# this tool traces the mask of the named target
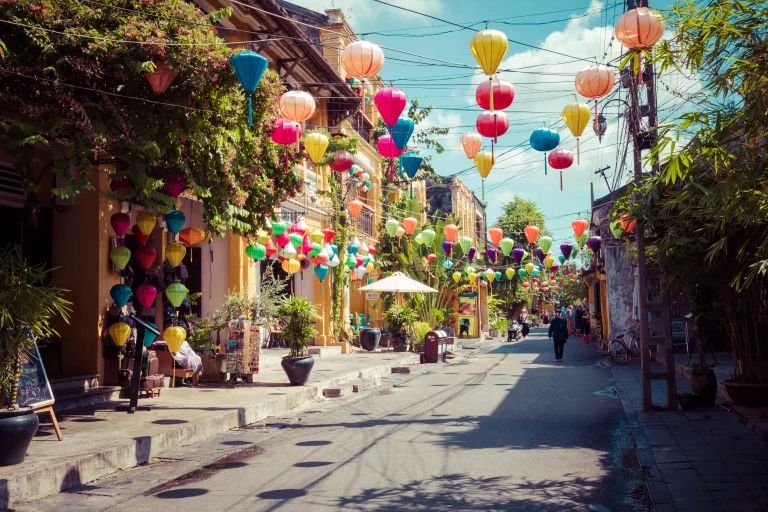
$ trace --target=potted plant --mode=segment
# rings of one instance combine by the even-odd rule
[[[403,352],[408,350],[408,335],[411,334],[413,326],[417,319],[417,315],[415,311],[407,306],[394,304],[385,313],[385,318],[387,322],[390,333],[391,331],[394,351],[399,352]]]
[[[49,285],[51,269],[47,269],[42,265],[30,265],[22,255],[18,245],[0,251],[0,466],[22,463],[30,443],[38,428],[38,419],[32,408],[18,406],[17,395],[23,361],[34,348],[36,337],[50,337],[58,334],[50,323],[56,316],[68,322],[71,303],[61,296],[66,290]]]
[[[283,337],[288,344],[290,350],[289,355],[282,359],[281,364],[289,379],[291,385],[303,385],[307,382],[315,361],[308,351],[308,342],[318,333],[314,326],[319,316],[315,305],[309,302],[306,298],[301,296],[291,295],[282,301],[278,309],[279,315],[288,319],[283,332]]]
[[[432,330],[427,322],[422,321],[418,321],[414,323],[412,331],[412,344],[414,352],[423,352],[425,347],[425,338],[428,333]]]

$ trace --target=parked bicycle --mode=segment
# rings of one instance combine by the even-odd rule
[[[618,335],[613,339],[610,342],[608,346],[609,355],[614,362],[620,365],[625,364],[628,360],[630,355],[635,356],[640,356],[639,336],[633,331],[629,331],[632,333],[632,337],[628,345],[624,340],[625,334]]]

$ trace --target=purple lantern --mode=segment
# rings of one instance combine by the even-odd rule
[[[592,236],[587,239],[586,245],[595,253],[597,253],[600,249],[602,244],[602,240],[601,237],[597,236]]]
[[[518,265],[520,265],[523,258],[525,254],[525,250],[521,248],[517,247],[512,251],[512,255]]]
[[[546,257],[546,255],[542,249],[538,247],[534,250],[534,253],[541,263],[543,263]]]
[[[441,246],[444,251],[446,255],[450,255],[453,247],[454,243],[449,241],[444,241]]]
[[[475,256],[477,250],[476,247],[472,246],[469,250],[467,254],[467,256],[469,263],[473,263],[472,262]]]
[[[495,264],[497,263],[497,256],[498,252],[495,248],[491,247],[489,247],[486,252],[486,257],[489,262]]]
[[[560,249],[562,254],[566,259],[570,258],[571,255],[573,250],[573,245],[567,242],[560,245]]]

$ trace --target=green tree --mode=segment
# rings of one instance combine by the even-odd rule
[[[504,204],[502,213],[495,225],[501,228],[504,232],[505,236],[510,237],[518,243],[527,244],[524,234],[524,228],[529,225],[535,225],[539,227],[541,235],[552,235],[547,229],[543,214],[534,202],[518,196],[515,196],[513,200]]]
[[[3,25],[2,38],[6,48],[0,80],[0,144],[17,156],[16,164],[29,190],[46,177],[32,172],[42,167],[39,154],[52,154],[52,170],[62,185],[52,190],[55,196],[66,200],[92,187],[88,179],[96,163],[113,163],[117,171],[110,177],[126,187],[108,196],[141,204],[162,213],[170,209],[176,201],[162,191],[167,178],[181,178],[203,203],[205,220],[209,233],[222,234],[228,227],[241,234],[253,233],[282,200],[298,192],[301,179],[293,172],[285,173],[285,150],[268,138],[278,114],[276,100],[283,89],[279,76],[268,69],[253,97],[254,121],[250,129],[246,122],[246,97],[228,61],[235,51],[217,37],[214,24],[231,13],[228,8],[206,16],[193,3],[180,1],[104,0],[98,4],[76,0],[4,0],[3,19],[15,23]],[[146,76],[168,63],[178,74],[163,95],[154,94]],[[289,164],[296,160],[295,151],[288,151]]]

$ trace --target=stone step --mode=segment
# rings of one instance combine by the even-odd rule
[[[411,372],[411,368],[409,367],[392,367],[391,369],[391,373],[406,374],[410,374]]]
[[[381,386],[381,378],[379,377],[368,379],[362,379],[357,382],[352,384],[352,391],[355,393],[367,391]]]
[[[54,410],[57,412],[75,408],[86,407],[104,402],[119,399],[121,387],[117,386],[99,386],[83,390],[70,390],[59,393],[54,391],[54,399],[55,397]]]
[[[83,391],[94,388],[99,386],[98,380],[99,374],[86,374],[50,380],[52,390],[55,396],[72,391]]]
[[[340,355],[342,354],[342,347],[339,345],[335,346],[313,346],[309,348],[309,353],[314,356],[321,357],[328,357]]]
[[[327,398],[337,398],[345,396],[351,394],[353,391],[353,386],[350,384],[343,384],[335,387],[327,388],[323,389],[323,395]]]

